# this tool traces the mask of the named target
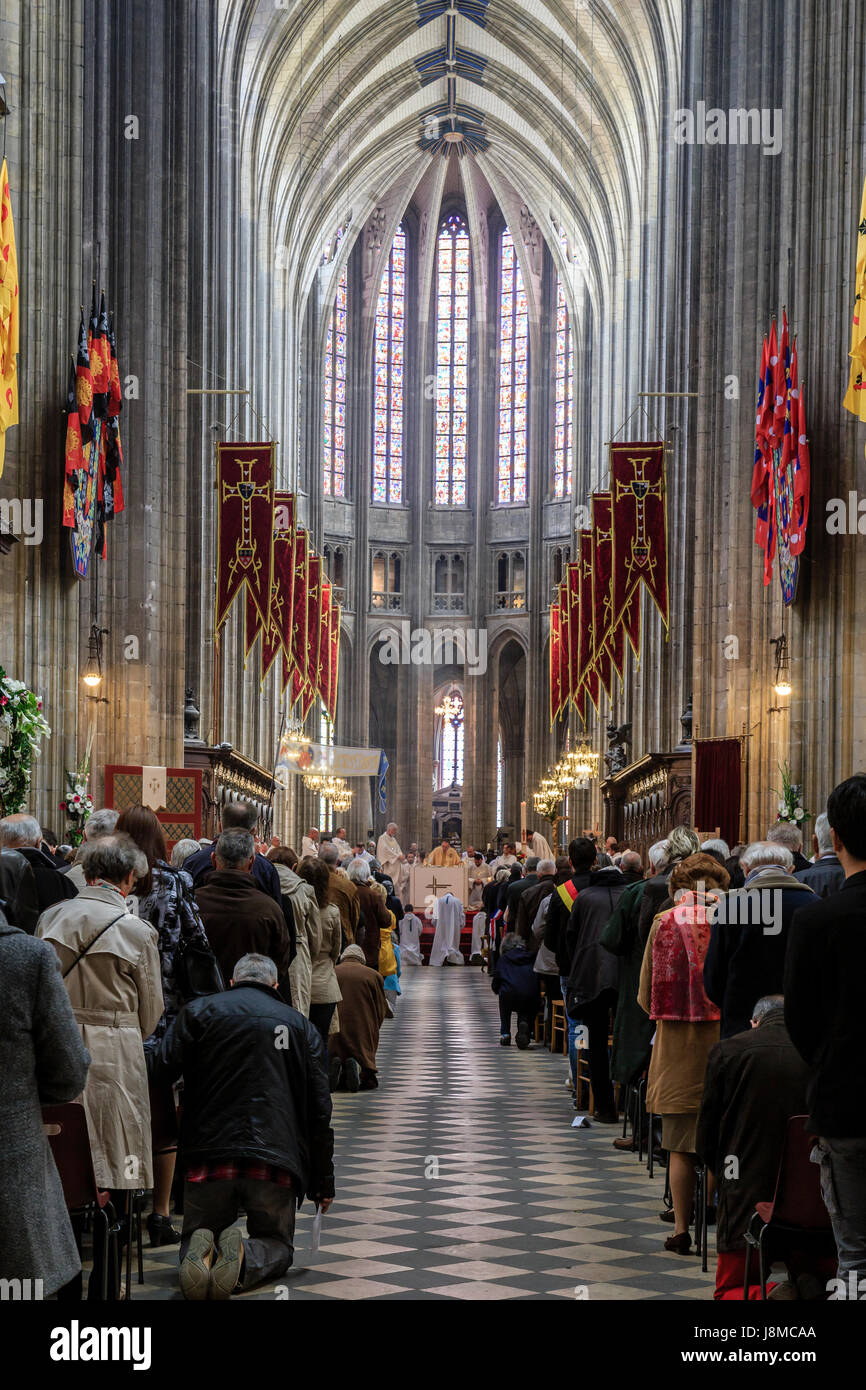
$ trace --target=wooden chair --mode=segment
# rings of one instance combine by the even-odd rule
[[[550,1031],[549,1050],[554,1053],[557,1049],[557,1037],[561,1034],[561,1045],[559,1049],[564,1056],[568,1054],[568,1032],[564,1001],[560,998],[552,1001]]]
[[[771,1201],[758,1203],[745,1232],[746,1248],[743,1298],[748,1301],[753,1248],[757,1250],[762,1301],[767,1299],[767,1275],[774,1260],[784,1258],[790,1250],[809,1246],[831,1258],[836,1252],[831,1221],[822,1197],[819,1166],[811,1162],[810,1156],[814,1140],[805,1130],[807,1116],[789,1117],[778,1170],[775,1193]]]
[[[120,1228],[108,1191],[100,1191],[96,1184],[84,1105],[74,1102],[64,1104],[42,1107],[43,1122],[60,1179],[67,1207],[70,1212],[91,1211],[102,1220],[102,1300],[107,1301],[111,1243],[119,1238]],[[94,1242],[97,1236],[94,1225]]]

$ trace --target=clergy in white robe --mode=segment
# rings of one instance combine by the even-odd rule
[[[555,859],[555,856],[546,838],[535,830],[530,837],[529,844],[529,851],[531,855],[541,859]]]
[[[384,833],[379,836],[376,848],[376,857],[381,865],[382,871],[392,879],[396,892],[401,868],[404,862],[405,858],[400,845],[396,838],[397,825],[390,822]]]
[[[434,900],[431,914],[435,930],[430,960],[431,966],[464,964],[460,946],[461,930],[465,923],[465,914],[461,901],[449,892]]]
[[[318,849],[319,833],[318,829],[313,828],[307,834],[302,837],[301,854],[301,858],[308,857],[318,857]]]
[[[406,912],[399,924],[399,935],[400,957],[401,966],[423,966],[423,960],[421,949],[421,943],[422,921],[412,912]]]
[[[468,901],[468,906],[477,908],[481,904],[484,885],[493,877],[493,872],[480,853],[476,852],[472,862],[468,865],[468,878],[470,891]]]

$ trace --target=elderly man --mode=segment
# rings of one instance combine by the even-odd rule
[[[766,841],[784,846],[791,852],[793,859],[793,872],[799,872],[810,867],[809,860],[802,854],[803,842],[802,829],[796,824],[785,821],[780,821],[772,825],[767,833]]]
[[[786,954],[792,918],[798,909],[816,900],[809,886],[793,878],[793,855],[782,843],[767,841],[752,842],[740,856],[746,882],[743,888],[725,893],[711,913],[711,938],[704,964],[704,987],[709,999],[721,1009],[720,1037],[725,1039],[749,1027],[753,1002],[763,995],[782,993]]]
[[[467,861],[468,865],[468,880],[470,889],[468,903],[469,907],[480,907],[482,903],[482,896],[485,885],[492,879],[493,873],[490,867],[486,862],[481,851],[476,850],[473,854],[471,861]]]
[[[288,991],[287,976],[293,953],[291,939],[282,908],[257,887],[252,875],[255,855],[255,845],[252,832],[242,829],[222,831],[214,850],[215,871],[195,893],[196,899],[208,939],[219,964],[224,980],[230,980],[236,962],[242,955],[253,952],[269,956],[275,962],[284,991]]]
[[[534,881],[530,882],[525,878],[519,881],[508,890],[508,918],[511,929],[535,950],[535,944],[531,939],[533,925],[541,902],[553,891],[555,886],[556,864],[553,858],[543,858],[538,863],[534,873]],[[518,884],[524,889],[516,898],[515,905],[511,911],[511,893]]]
[[[339,827],[335,832],[331,842],[336,850],[341,863],[351,857],[352,851],[351,843],[348,841],[346,827]]]
[[[320,832],[318,828],[312,827],[302,838],[301,853],[301,857],[317,857],[319,848]]]
[[[385,832],[379,836],[376,847],[376,856],[384,873],[391,878],[393,883],[397,886],[400,867],[405,861],[405,856],[396,837],[398,828],[397,823],[389,822]]]
[[[112,808],[105,807],[93,811],[84,826],[84,845],[100,838],[114,834],[120,814]],[[79,892],[85,887],[85,879],[81,860],[84,846],[82,844],[77,853],[75,863],[66,871],[65,876]]]
[[[258,814],[256,807],[247,802],[227,802],[222,809],[220,819],[221,831],[240,830],[246,831],[253,835],[257,822]],[[256,851],[251,874],[258,889],[269,896],[280,906],[282,901],[279,877],[275,867],[264,854]],[[186,861],[183,868],[192,876],[195,889],[203,886],[214,871],[213,844],[203,840],[201,850]]]
[[[278,996],[276,963],[262,954],[248,953],[234,963],[228,991],[195,999],[178,1014],[161,1044],[155,1067],[155,1078],[170,1082],[184,1077],[184,1216],[180,1255],[180,1286],[185,1298],[196,1301],[228,1299],[234,1291],[245,1292],[281,1276],[292,1262],[296,1207],[307,1197],[326,1212],[334,1195],[333,1136],[324,1051],[318,1030]],[[242,1210],[246,1215],[247,1237],[234,1224]]]
[[[833,834],[826,811],[816,818],[813,836],[813,841],[816,857],[815,862],[807,868],[795,872],[795,877],[801,882],[805,883],[820,897],[826,897],[838,891],[845,882],[845,872],[833,845]]]
[[[335,903],[340,914],[342,931],[343,947],[354,942],[360,918],[360,907],[357,890],[345,871],[337,868],[338,858],[337,851],[332,844],[322,847],[320,858],[327,864],[329,871],[329,893],[331,901]]]
[[[390,918],[381,895],[373,890],[370,869],[361,859],[351,861],[347,871],[350,881],[356,889],[360,915],[359,930],[356,934],[356,943],[362,947],[365,960],[369,968],[378,970],[381,931],[390,929]]]
[[[78,891],[75,883],[69,881],[69,877],[61,873],[53,856],[44,851],[40,826],[37,820],[27,813],[15,813],[0,820],[0,845],[7,850],[14,850],[21,854],[29,864],[34,874],[38,909],[40,913],[57,903],[74,898]]]

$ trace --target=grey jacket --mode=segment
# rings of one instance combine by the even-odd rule
[[[84,1090],[90,1060],[73,1015],[55,951],[50,945],[11,926],[0,912],[0,1174],[0,1279],[42,1279],[42,1296],[47,1298],[76,1276],[81,1267],[61,1185],[43,1125],[41,1106],[70,1102]]]

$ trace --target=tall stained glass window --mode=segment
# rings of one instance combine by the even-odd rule
[[[469,349],[470,255],[469,237],[465,219],[457,212],[448,215],[442,222],[438,236],[436,274],[437,314],[435,444],[435,504],[443,506],[466,506],[468,417],[467,408]]]
[[[382,503],[401,504],[403,499],[404,376],[405,330],[406,242],[405,231],[401,223],[397,230],[380,284],[376,309],[374,359],[374,445],[372,501]]]
[[[347,337],[347,268],[344,264],[339,278],[336,298],[329,322],[325,354],[323,393],[323,488],[324,494],[341,498],[345,496],[346,428],[346,359]]]
[[[510,231],[506,227],[501,236],[501,264],[499,334],[498,497],[499,504],[522,503],[527,499],[527,372],[529,347],[527,300],[521,271]]]
[[[448,706],[447,712],[440,716],[440,754],[439,787],[446,788],[452,785],[463,786],[464,746],[464,709],[462,697],[456,686],[450,692],[445,702]]]
[[[573,469],[574,356],[573,334],[562,282],[557,276],[557,294],[555,362],[554,469],[554,494],[558,498],[571,496]]]

